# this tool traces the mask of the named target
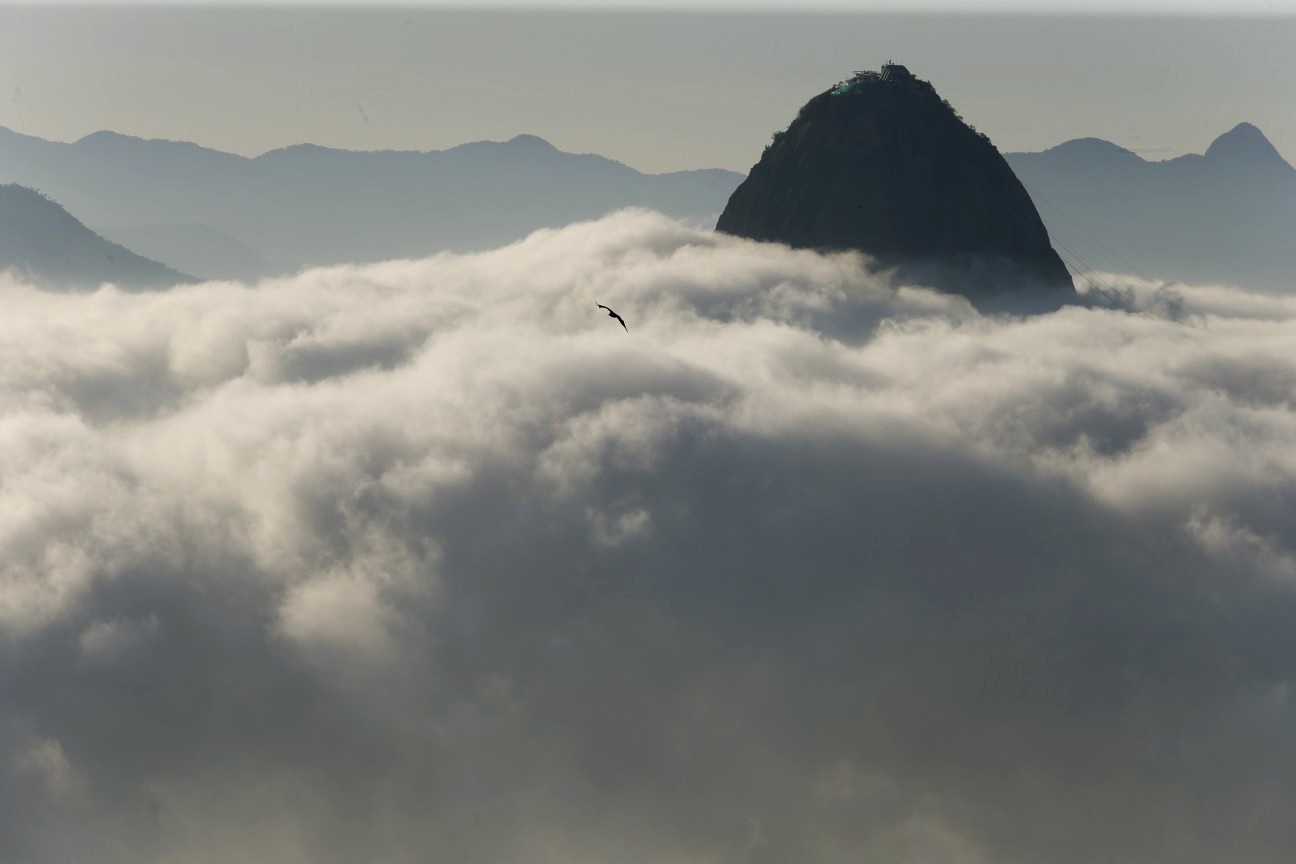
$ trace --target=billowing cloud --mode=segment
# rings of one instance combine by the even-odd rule
[[[422,862],[907,862],[1286,861],[1296,844],[1296,693],[1296,303],[1219,287],[1156,287],[1121,279],[1148,315],[1076,306],[1029,318],[979,314],[960,299],[890,282],[855,255],[824,256],[692,230],[647,212],[625,212],[482,254],[311,271],[254,287],[216,282],[152,294],[57,295],[6,282],[0,354],[0,859],[21,862]],[[628,334],[594,304],[618,309]]]

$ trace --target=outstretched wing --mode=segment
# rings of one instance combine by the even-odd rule
[[[628,332],[628,327],[622,317],[609,307],[603,304],[596,303],[597,308],[602,308],[608,311],[610,317],[614,318],[621,323],[624,329]]]

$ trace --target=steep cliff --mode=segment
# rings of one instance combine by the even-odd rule
[[[1001,155],[985,136],[970,128],[929,83],[916,78],[899,65],[887,65],[881,73],[864,72],[807,102],[787,130],[778,134],[729,201],[716,227],[729,234],[811,248],[861,250],[909,278],[978,299],[1020,290],[1035,293],[1074,292],[1065,266],[1052,247],[1034,204]]]

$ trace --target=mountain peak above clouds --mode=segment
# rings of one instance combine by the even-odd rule
[[[879,72],[865,71],[806,102],[787,130],[776,133],[759,161],[731,197],[716,227],[726,233],[800,247],[862,251],[905,278],[980,300],[1025,291],[1034,296],[1064,297],[1074,292],[1067,269],[1055,250],[1028,194],[989,139],[969,126],[927,81],[916,78],[903,66],[888,64]]]

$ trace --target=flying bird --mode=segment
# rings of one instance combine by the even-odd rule
[[[620,322],[628,334],[628,328],[621,316],[610,308],[602,304],[595,304],[600,308],[607,310],[608,316],[613,318]]]

